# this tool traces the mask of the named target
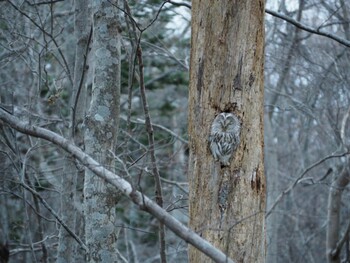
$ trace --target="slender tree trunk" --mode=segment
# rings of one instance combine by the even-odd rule
[[[113,170],[114,163],[113,156],[116,144],[118,127],[120,90],[120,37],[118,15],[118,9],[108,0],[93,2],[93,50],[92,59],[94,62],[93,83],[90,107],[86,121],[85,142],[86,152],[92,156],[107,168]],[[110,186],[103,180],[94,175],[91,171],[86,171],[84,186],[85,210],[85,233],[86,243],[89,249],[89,253],[88,262],[120,262],[118,258],[118,252],[116,246],[117,239],[115,225],[116,216],[115,207],[118,201],[118,196],[114,188]]]
[[[264,223],[265,201],[265,182],[263,162],[263,92],[264,32],[264,0],[215,1],[207,0],[202,1],[194,0],[192,4],[192,24],[190,84],[189,101],[189,125],[190,147],[189,175],[190,187],[190,226],[198,233],[225,252],[231,258],[236,262],[265,262],[265,236]],[[241,120],[242,128],[240,135],[241,141],[229,165],[224,167],[214,160],[208,146],[208,137],[211,125],[216,115],[222,112],[229,112],[234,114]],[[191,247],[189,253],[190,262],[211,262],[208,258],[195,249]]]
[[[272,128],[271,120],[267,115],[265,119],[264,131],[266,136],[265,137],[265,154],[269,157],[265,159],[265,173],[267,180],[267,196],[266,200],[267,204],[267,212],[273,206],[277,198],[283,189],[281,180],[278,176],[278,171],[279,167],[277,155],[277,146],[274,142],[274,134]],[[266,262],[273,263],[278,263],[280,254],[283,249],[278,241],[280,238],[280,234],[279,230],[282,223],[281,221],[282,219],[280,213],[272,212],[266,219],[267,241],[267,249]]]
[[[275,122],[274,115],[274,106],[277,106],[280,98],[280,93],[273,93],[269,102],[268,103],[271,107],[266,117],[265,127],[266,141],[265,152],[268,152],[268,159],[265,163],[267,168],[265,172],[267,180],[267,211],[274,204],[279,194],[285,187],[278,173],[278,159],[275,152],[276,146],[274,148],[273,139],[276,135],[277,139],[281,136],[274,126]],[[275,213],[274,211],[266,218],[267,240],[267,253],[266,262],[272,263],[276,263],[280,262],[284,244],[280,242],[280,227],[283,222],[283,218],[280,213]],[[277,83],[273,89],[278,92],[284,91],[285,83],[288,83],[288,81],[293,63],[294,56],[299,44],[299,38],[301,30],[299,28],[295,27],[292,33],[288,38],[290,43],[288,48],[286,51],[286,63],[283,67],[279,76]],[[297,21],[300,21],[302,17],[304,5],[304,0],[299,0],[299,9],[297,15]],[[279,205],[280,208],[285,204],[281,202]],[[285,0],[282,4],[285,9]]]
[[[342,247],[339,242],[341,238],[340,237],[341,228],[340,225],[340,215],[342,203],[341,201],[343,192],[345,188],[350,182],[350,176],[348,168],[346,167],[340,173],[337,178],[333,181],[329,194],[328,204],[327,229],[327,240],[326,244],[327,248],[327,257],[328,263],[341,263],[340,252]]]
[[[74,72],[73,83],[73,94],[71,103],[72,113],[72,129],[69,137],[74,141],[76,145],[82,147],[83,145],[82,123],[85,116],[86,110],[85,101],[86,103],[86,89],[84,84],[85,76],[86,57],[89,43],[89,30],[90,32],[88,6],[84,0],[75,0],[75,30],[76,46]],[[67,155],[64,161],[64,175],[62,176],[61,189],[61,217],[70,229],[76,232],[76,222],[77,210],[76,206],[77,194],[77,175],[84,176],[82,169],[77,168],[77,165],[74,159]],[[59,242],[57,259],[57,263],[62,263],[75,262],[77,243],[63,227],[61,227],[59,235]]]

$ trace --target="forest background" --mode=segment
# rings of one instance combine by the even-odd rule
[[[275,1],[267,0],[266,4],[265,27],[265,92],[264,105],[265,173],[267,180],[267,207],[266,218],[267,262],[350,262],[349,177],[349,138],[350,18],[350,2],[343,0],[334,1],[322,0]],[[187,110],[189,74],[191,1],[149,1],[119,1],[115,14],[120,23],[114,34],[119,35],[121,65],[113,64],[107,56],[101,56],[100,64],[120,72],[119,111],[114,112],[119,118],[117,123],[107,123],[106,129],[118,127],[116,144],[102,156],[95,156],[96,160],[107,160],[116,173],[122,175],[147,196],[155,197],[153,173],[155,161],[161,180],[164,208],[185,225],[188,221],[188,155]],[[0,1],[0,62],[0,102],[1,109],[35,125],[49,129],[67,138],[73,138],[76,145],[83,146],[81,130],[90,104],[92,83],[91,50],[93,46],[89,8],[98,8],[97,0],[90,7],[83,1]],[[10,262],[65,262],[65,257],[83,263],[85,259],[84,246],[88,244],[84,214],[90,206],[83,206],[84,177],[72,175],[85,173],[83,167],[61,149],[50,143],[16,131],[0,121],[0,244],[10,249]],[[98,184],[96,190],[119,200],[111,213],[117,218],[115,237],[118,249],[114,252],[120,262],[159,262],[161,257],[158,221],[153,216],[139,210],[127,199]],[[165,252],[169,262],[187,262],[187,242],[165,229]],[[154,131],[154,150],[150,149],[147,115],[151,117]],[[135,62],[138,58],[137,44],[142,46],[143,75]],[[73,99],[85,89],[86,101],[79,103]],[[147,96],[147,108],[149,115],[145,114],[144,96]],[[91,238],[99,238],[91,226]],[[145,90],[139,89],[141,79]]]

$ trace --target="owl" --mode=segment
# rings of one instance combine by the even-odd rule
[[[211,127],[209,138],[209,146],[212,154],[215,160],[219,161],[223,166],[227,166],[230,164],[230,160],[235,150],[237,149],[240,142],[240,135],[241,125],[239,120],[234,114],[230,113],[220,113],[214,120]]]

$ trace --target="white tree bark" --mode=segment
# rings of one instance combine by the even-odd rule
[[[86,152],[92,156],[104,166],[113,170],[114,163],[111,152],[115,151],[118,130],[120,85],[120,39],[118,15],[118,9],[109,1],[93,1],[92,11],[93,13],[93,49],[92,60],[94,61],[93,74],[93,83],[90,108],[86,119],[85,142],[85,146]],[[118,201],[118,196],[115,188],[107,185],[106,181],[97,177],[90,171],[86,171],[84,186],[84,193],[85,233],[86,243],[89,249],[88,262],[118,262],[118,253],[116,245],[117,240],[115,224],[116,217],[115,208]]]

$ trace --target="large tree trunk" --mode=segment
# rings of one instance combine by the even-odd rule
[[[202,1],[194,0],[192,4],[192,24],[190,86],[189,99],[189,125],[190,147],[189,175],[190,187],[190,224],[193,229],[225,252],[236,262],[264,262],[265,254],[265,237],[264,222],[265,200],[265,182],[263,162],[263,92],[264,32],[264,0],[216,1],[206,0]],[[214,160],[208,146],[208,137],[211,125],[216,115],[222,112],[229,112],[235,114],[240,119],[242,126],[240,137],[241,142],[231,161],[229,166],[222,166]],[[190,262],[211,262],[208,258],[195,249],[190,247],[189,256]]]
[[[94,64],[93,83],[90,107],[86,122],[85,141],[86,152],[92,156],[107,168],[113,170],[114,165],[113,154],[115,150],[117,137],[119,113],[120,87],[120,37],[118,15],[117,17],[118,10],[108,0],[103,1],[93,1],[93,58]],[[86,171],[84,186],[85,210],[85,233],[86,243],[89,249],[89,255],[88,262],[123,262],[119,258],[116,245],[117,239],[115,225],[116,216],[115,207],[118,201],[118,196],[115,189],[99,178],[90,171]]]

